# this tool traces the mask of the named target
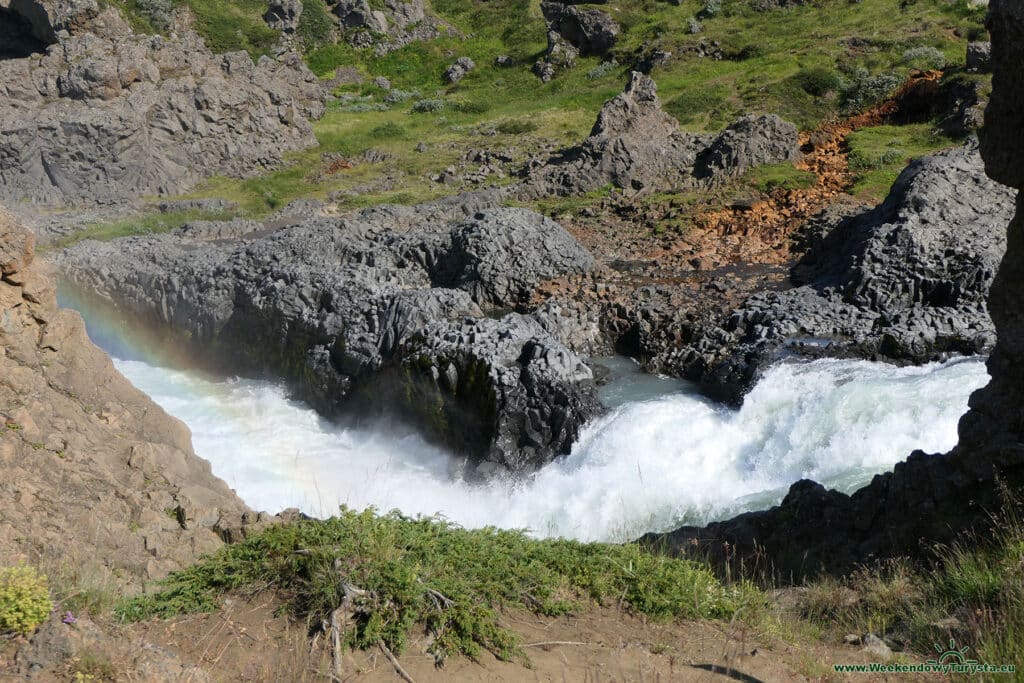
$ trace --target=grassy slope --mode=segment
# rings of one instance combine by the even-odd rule
[[[422,628],[434,636],[430,650],[440,662],[453,655],[477,656],[485,649],[501,659],[529,663],[515,634],[500,625],[502,608],[527,609],[544,616],[584,613],[593,604],[619,606],[635,614],[662,620],[739,620],[766,638],[795,644],[812,641],[841,645],[846,634],[883,634],[904,649],[903,661],[934,659],[933,645],[953,637],[971,648],[971,658],[991,664],[1024,664],[1024,529],[1019,521],[1020,502],[1012,502],[995,522],[995,531],[983,539],[970,539],[948,548],[936,548],[932,568],[895,561],[869,566],[841,579],[826,577],[808,583],[794,599],[774,602],[769,585],[716,577],[700,563],[650,554],[636,546],[532,539],[517,531],[465,530],[439,520],[343,511],[338,518],[279,526],[223,549],[188,569],[174,574],[153,593],[120,601],[115,613],[130,620],[217,609],[226,594],[276,591],[294,616],[318,628],[344,600],[346,584],[367,591],[352,602],[352,624],[345,633],[347,647],[366,648],[381,642],[401,653],[413,628]]]
[[[309,29],[309,65],[323,77],[340,67],[355,68],[365,76],[363,84],[342,87],[356,101],[335,101],[315,128],[321,146],[292,156],[286,169],[247,181],[215,177],[190,195],[238,200],[245,214],[260,215],[298,197],[324,198],[332,190],[349,194],[341,203],[354,208],[386,201],[413,202],[437,197],[449,190],[428,178],[458,160],[467,149],[528,147],[541,140],[560,145],[574,144],[586,135],[602,103],[620,91],[627,67],[640,54],[654,48],[671,51],[677,58],[654,72],[665,107],[690,130],[718,130],[744,112],[775,112],[807,129],[840,112],[843,98],[831,87],[819,96],[808,93],[808,73],[836,83],[859,67],[903,78],[913,65],[904,61],[905,50],[924,46],[938,49],[952,66],[961,63],[967,37],[980,34],[983,11],[969,9],[964,0],[861,0],[818,0],[806,6],[756,13],[745,0],[726,0],[719,16],[702,18],[703,32],[692,36],[687,29],[690,18],[702,14],[699,0],[683,0],[681,7],[651,0],[632,0],[601,6],[621,23],[624,31],[615,50],[618,66],[597,70],[599,59],[581,58],[574,69],[543,85],[529,70],[545,48],[545,30],[538,3],[528,0],[432,0],[433,11],[461,31],[463,36],[416,43],[384,56],[325,41],[323,29]],[[262,50],[257,27],[262,4],[253,0],[218,0],[214,2],[192,2],[198,28],[216,48]],[[370,148],[388,153],[390,160],[329,174],[324,152],[354,158]],[[893,174],[892,155],[857,189],[866,197],[879,197]],[[457,85],[444,85],[442,75],[455,56],[471,56],[479,66]],[[369,84],[374,76],[384,76],[411,97],[398,103],[385,104],[385,92]],[[718,61],[685,53],[700,41],[718,42],[728,58]],[[926,141],[915,133],[912,144],[899,143],[907,156],[920,155],[949,143],[941,139]],[[442,100],[441,110],[419,114],[413,107],[420,99]],[[323,17],[323,0],[304,0],[309,17]],[[517,65],[503,70],[493,63],[498,54],[512,55]],[[374,182],[386,173],[398,179],[397,187],[383,187]],[[427,154],[414,151],[420,141],[430,146]]]

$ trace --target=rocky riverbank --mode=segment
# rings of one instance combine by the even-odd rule
[[[965,529],[983,528],[1004,503],[1002,489],[1024,486],[1024,427],[1019,410],[1023,385],[1019,377],[1024,357],[1022,317],[1024,245],[1024,200],[1018,192],[1015,214],[1007,227],[1007,248],[991,286],[987,301],[997,337],[988,365],[992,381],[972,396],[970,410],[960,422],[960,444],[948,454],[914,453],[891,473],[876,476],[870,485],[849,496],[805,480],[794,484],[780,506],[701,528],[682,528],[667,535],[645,539],[685,553],[696,549],[723,562],[741,562],[756,557],[771,571],[792,579],[825,571],[845,573],[868,560],[923,552],[922,539],[932,542],[950,540]],[[981,134],[981,151],[989,178],[1019,190],[1024,188],[1019,159],[1024,158],[1024,148],[1019,132],[1020,112],[1024,111],[1024,90],[1017,75],[1024,55],[1024,9],[1016,2],[992,0],[987,24],[993,36],[994,89]],[[969,203],[972,195],[956,191],[957,203]]]

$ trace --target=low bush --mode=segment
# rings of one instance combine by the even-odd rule
[[[16,633],[26,635],[35,630],[49,615],[53,608],[46,577],[38,573],[34,568],[26,566],[16,566],[0,569],[0,632]]]
[[[274,527],[257,536],[222,549],[193,566],[169,576],[157,593],[128,600],[117,609],[122,618],[137,619],[216,609],[223,594],[233,589],[277,586],[294,614],[320,624],[349,596],[353,602],[353,621],[345,635],[349,647],[368,647],[382,643],[400,652],[413,625],[423,625],[434,638],[429,650],[440,660],[454,653],[475,657],[484,649],[505,660],[526,658],[513,633],[499,624],[498,608],[515,605],[546,616],[571,613],[588,601],[622,605],[635,612],[658,618],[731,618],[741,607],[763,603],[763,595],[748,584],[723,585],[704,565],[650,553],[633,544],[622,545],[531,539],[523,532],[492,529],[467,530],[435,518],[407,518],[395,513],[380,517],[372,511],[358,513],[343,509],[339,517]]]
[[[834,69],[818,66],[820,67],[801,68],[793,78],[798,86],[805,92],[817,98],[839,89],[842,83],[842,78]]]

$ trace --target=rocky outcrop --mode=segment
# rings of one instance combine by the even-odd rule
[[[620,32],[620,27],[609,14],[600,10],[582,10],[573,5],[556,2],[541,2],[541,9],[549,29],[563,38],[585,56],[606,56],[613,47]]]
[[[269,7],[264,16],[267,25],[276,30],[286,33],[293,33],[298,29],[303,9],[302,0],[271,0]]]
[[[323,113],[322,92],[317,80],[294,52],[253,62],[246,53],[212,54],[194,32],[173,39],[134,35],[113,9],[95,13],[79,8],[89,0],[63,0],[45,13],[46,19],[30,19],[38,34],[54,31],[53,44],[45,53],[0,61],[0,199],[52,204],[116,202],[143,195],[179,193],[212,174],[247,176],[278,165],[284,153],[316,144],[308,121]],[[29,21],[31,2],[13,0],[7,11]]]
[[[1013,198],[1011,190],[985,177],[976,143],[915,161],[901,175],[884,203],[871,210],[840,218],[828,212],[816,226],[823,233],[793,269],[792,280],[803,285],[783,291],[760,292],[747,300],[725,323],[691,331],[691,341],[665,354],[658,363],[702,383],[710,394],[736,403],[755,381],[761,368],[785,355],[883,357],[897,361],[921,363],[947,353],[986,353],[995,344],[995,332],[984,303],[1005,247],[1004,227],[1012,215]]]
[[[547,31],[547,47],[543,56],[532,67],[532,72],[544,82],[549,82],[560,72],[571,68],[575,64],[580,52],[555,31]]]
[[[756,165],[794,160],[799,156],[796,126],[773,116],[750,116],[742,118],[718,135],[699,135],[681,131],[676,120],[662,110],[653,80],[638,72],[632,72],[624,92],[605,103],[590,134],[583,143],[529,170],[521,191],[525,197],[564,196],[581,194],[610,185],[633,191],[669,190],[715,183],[723,178],[736,176]]]
[[[113,367],[109,358],[89,341],[79,314],[56,308],[54,281],[46,268],[33,257],[33,236],[0,210],[0,465],[4,474],[0,481],[0,553],[5,565],[23,558],[31,562],[72,567],[101,581],[124,585],[162,577],[172,570],[182,568],[221,545],[223,534],[237,534],[244,519],[257,520],[227,486],[210,472],[209,465],[193,453],[187,428],[130,385]]]
[[[332,14],[337,17],[346,39],[352,45],[363,48],[373,48],[377,54],[386,54],[416,41],[430,41],[442,36],[455,36],[459,33],[445,22],[429,12],[423,0],[411,0],[407,3],[400,0],[384,0],[383,7],[378,10],[365,0],[341,0],[329,3]]]
[[[987,363],[992,382],[971,397],[969,412],[960,420],[960,444],[947,455],[930,455],[917,451],[890,473],[876,476],[870,485],[849,496],[805,480],[795,484],[779,506],[701,528],[686,527],[664,536],[646,538],[685,553],[693,549],[723,561],[748,561],[754,556],[777,575],[791,581],[821,571],[844,572],[877,558],[928,553],[932,543],[947,541],[964,529],[989,530],[992,512],[1001,507],[1000,485],[1014,489],[1024,485],[1024,421],[1020,410],[1024,394],[1024,201],[1018,194],[1015,214],[1007,229],[1006,250],[989,291],[988,306],[998,339]],[[1019,66],[1024,57],[1024,6],[1010,0],[991,0],[987,25],[992,36],[993,90],[980,140],[986,171],[992,179],[1018,189],[1024,188],[1024,141],[1019,134],[1019,123],[1024,115],[1024,90],[1019,77]],[[976,205],[971,189],[954,188],[957,200]],[[934,217],[944,219],[942,210]]]
[[[196,223],[169,235],[80,244],[58,257],[65,275],[84,289],[97,292],[123,309],[187,337],[202,353],[242,370],[285,376],[300,395],[328,414],[395,409],[423,425],[429,435],[467,456],[484,471],[497,467],[518,471],[535,467],[568,450],[581,425],[599,409],[589,369],[536,320],[502,312],[525,303],[541,280],[585,273],[593,266],[593,258],[557,223],[525,209],[487,209],[477,212],[461,202],[441,202],[417,207],[378,207],[346,219],[308,218],[267,235],[263,227],[234,223]]]

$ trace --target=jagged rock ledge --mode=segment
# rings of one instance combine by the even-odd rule
[[[529,316],[506,312],[524,303],[543,279],[589,272],[594,260],[560,225],[531,211],[513,208],[480,210],[453,201],[415,207],[378,207],[349,218],[309,218],[266,234],[253,222],[195,223],[167,235],[82,243],[56,257],[66,278],[80,289],[99,294],[127,315],[138,316],[182,339],[229,370],[283,377],[304,398],[327,415],[397,412],[423,426],[428,436],[467,456],[479,472],[531,470],[568,451],[584,423],[601,410],[588,366],[547,331],[554,323],[542,313]]]

